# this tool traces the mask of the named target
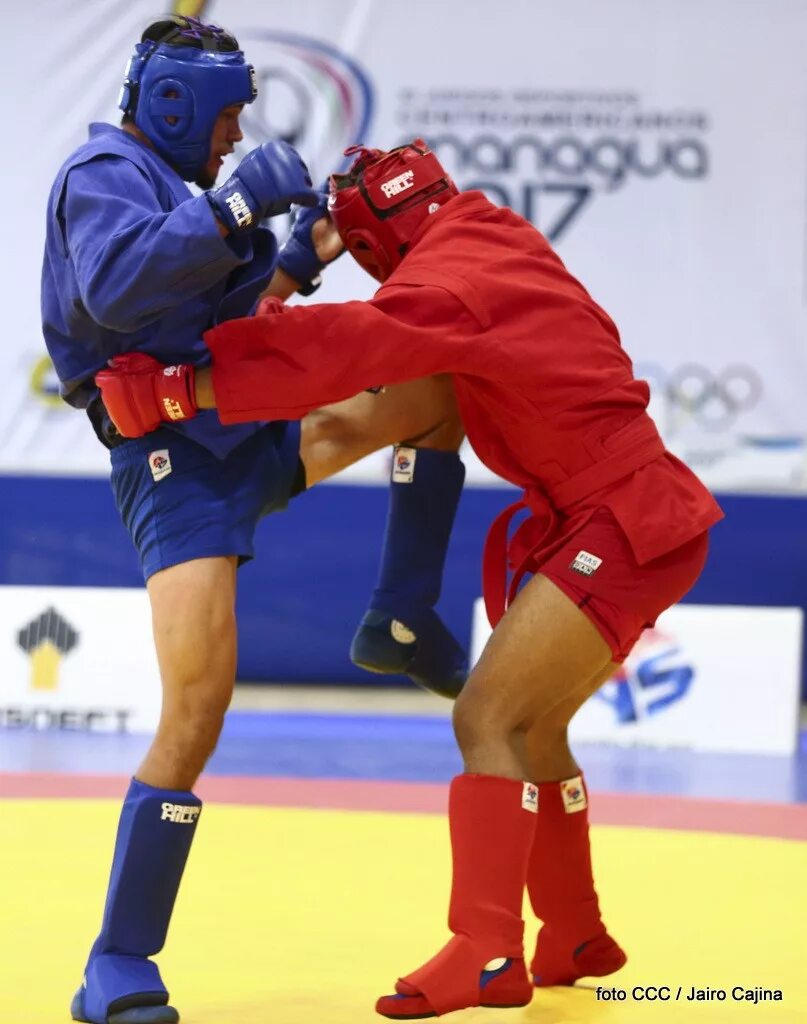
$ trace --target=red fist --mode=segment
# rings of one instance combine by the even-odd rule
[[[104,404],[118,431],[125,437],[139,437],[159,427],[161,423],[178,421],[193,417],[198,411],[195,399],[195,371],[193,366],[185,364],[166,366],[145,353],[129,353],[114,357],[109,362],[109,369],[100,370],[95,376],[95,382],[101,391]]]

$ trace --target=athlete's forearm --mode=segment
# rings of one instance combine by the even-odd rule
[[[285,301],[298,291],[299,283],[281,268],[277,267],[266,288],[258,298],[261,299],[273,297]]]
[[[195,396],[196,404],[198,409],[207,409],[216,408],[216,402],[211,369],[208,367],[195,370]]]

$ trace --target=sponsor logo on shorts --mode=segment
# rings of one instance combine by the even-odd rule
[[[397,447],[394,451],[394,456],[392,476],[392,481],[400,483],[411,483],[414,479],[416,456],[417,454],[416,449],[408,447]]]
[[[601,565],[603,560],[600,558],[584,550],[580,550],[573,560],[569,567],[572,570],[586,576],[590,576],[594,574]]]
[[[522,808],[533,813],[538,813],[538,809],[539,791],[537,785],[528,782],[524,782],[522,796]]]
[[[417,638],[415,633],[407,627],[402,622],[393,619],[391,623],[390,630],[391,635],[396,642],[404,644],[410,644],[415,642]]]
[[[587,802],[585,790],[582,782],[582,778],[580,776],[560,782],[560,790],[564,809],[567,814],[583,811],[587,808]]]
[[[181,805],[168,802],[163,802],[161,806],[162,810],[160,820],[181,824],[194,824],[200,813],[201,807],[193,805]]]
[[[171,473],[172,469],[169,452],[167,449],[152,451],[148,457],[149,465],[154,481],[159,481]]]

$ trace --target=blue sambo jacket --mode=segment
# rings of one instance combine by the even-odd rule
[[[211,357],[202,340],[203,331],[223,321],[249,315],[275,267],[278,249],[272,232],[261,228],[243,237],[222,239],[207,198],[192,195],[186,184],[157,154],[123,130],[107,124],[92,124],[88,141],[73,153],[58,172],[49,198],[41,296],[43,335],[60,381],[62,397],[73,406],[85,409],[99,396],[92,377],[113,355],[134,350],[145,352],[164,362],[208,363]],[[222,457],[257,429],[258,423],[224,427],[210,411],[184,423],[170,425]]]

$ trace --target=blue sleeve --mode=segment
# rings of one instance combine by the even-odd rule
[[[75,268],[81,299],[91,317],[102,326],[123,333],[136,331],[193,296],[200,294],[252,257],[252,245],[247,238],[238,238],[233,245],[221,237],[211,207],[204,196],[190,197],[168,213],[162,209],[155,189],[144,174],[126,158],[106,157],[72,168],[67,178],[61,212],[67,244]]]

